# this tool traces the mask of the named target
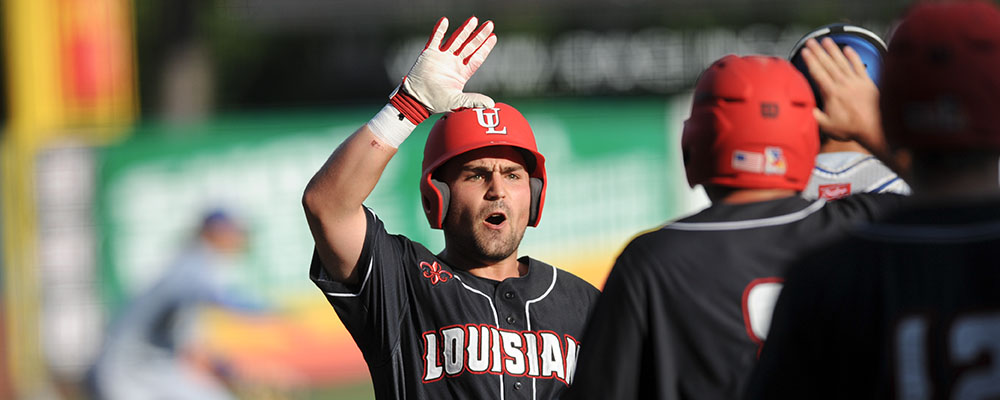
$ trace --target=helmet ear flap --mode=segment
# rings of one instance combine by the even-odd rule
[[[450,190],[447,184],[439,180],[433,178],[429,178],[430,182],[437,190],[440,194],[441,198],[441,202],[440,219],[438,222],[438,226],[442,226],[446,216],[448,209],[450,201]]]
[[[533,177],[529,179],[531,200],[528,225],[536,227],[540,216],[540,209],[541,197],[544,187],[544,183],[542,179]]]

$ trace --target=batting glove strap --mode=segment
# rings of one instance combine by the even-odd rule
[[[402,83],[393,93],[390,97],[390,104],[399,111],[399,116],[404,117],[415,125],[418,125],[429,117],[431,113],[426,106],[407,93],[403,88]],[[404,84],[406,79],[404,76]]]

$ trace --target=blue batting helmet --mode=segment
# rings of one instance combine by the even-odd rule
[[[849,46],[856,51],[865,65],[868,75],[877,86],[881,86],[881,78],[883,66],[883,61],[887,51],[887,47],[885,43],[879,36],[864,28],[849,24],[838,23],[828,25],[815,29],[804,36],[796,43],[791,52],[789,58],[793,65],[804,74],[813,90],[817,106],[822,109],[823,103],[816,84],[809,73],[808,69],[801,55],[807,41],[812,38],[819,40],[829,36],[842,50],[845,46]]]

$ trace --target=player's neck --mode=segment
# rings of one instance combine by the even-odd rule
[[[729,204],[742,204],[766,201],[790,197],[798,195],[797,191],[789,189],[747,189],[733,188],[711,185],[705,185],[705,191],[712,203]]]
[[[464,252],[451,250],[447,247],[437,256],[454,268],[463,270],[477,277],[498,281],[502,281],[508,278],[514,278],[522,276],[527,273],[528,268],[527,264],[522,263],[518,260],[516,251],[505,259],[497,261],[483,259]]]

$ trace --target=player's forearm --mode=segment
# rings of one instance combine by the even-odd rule
[[[396,153],[396,149],[379,139],[366,124],[360,128],[338,147],[308,183],[303,198],[303,204],[308,214],[320,220],[335,220],[343,216],[359,212],[363,202],[374,188],[390,159]]]

